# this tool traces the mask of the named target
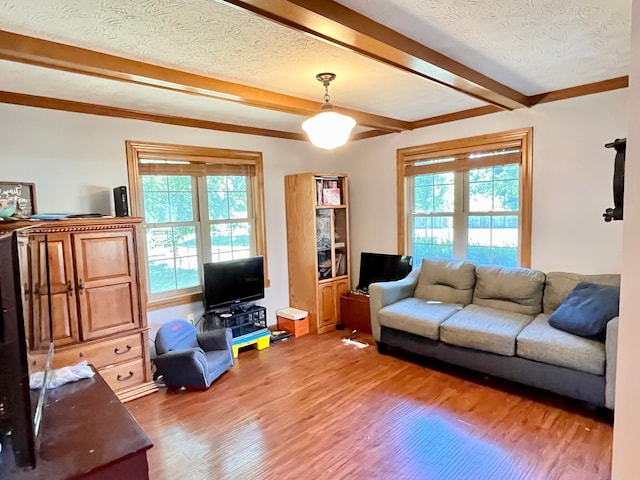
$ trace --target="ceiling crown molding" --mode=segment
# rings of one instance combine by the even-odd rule
[[[10,92],[0,91],[0,103],[34,107],[70,112],[129,119],[213,130],[295,140],[306,140],[306,136],[301,133],[290,132],[231,124],[213,121],[196,119],[162,114],[149,113],[116,107],[31,95]]]
[[[529,97],[532,106],[534,105],[572,98],[597,93],[623,88],[627,88],[629,83],[629,76],[623,76],[606,80],[548,92]]]

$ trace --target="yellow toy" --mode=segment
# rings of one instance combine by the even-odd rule
[[[232,342],[233,354],[234,358],[238,357],[239,348],[254,344],[258,350],[262,350],[270,346],[270,331],[267,329],[262,329],[254,332],[233,338]]]

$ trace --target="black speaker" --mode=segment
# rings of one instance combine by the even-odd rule
[[[129,215],[128,203],[127,190],[126,186],[120,186],[113,189],[114,196],[115,216],[118,217],[128,217]]]

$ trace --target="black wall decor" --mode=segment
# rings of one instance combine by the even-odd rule
[[[614,167],[613,182],[613,190],[614,208],[607,208],[603,215],[605,222],[610,222],[613,220],[623,220],[624,190],[624,177],[625,165],[626,143],[626,138],[622,139],[617,139],[613,142],[609,143],[604,146],[607,148],[614,148],[616,152]]]

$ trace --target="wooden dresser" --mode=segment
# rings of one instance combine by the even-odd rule
[[[53,367],[58,368],[85,360],[94,366],[122,402],[157,391],[151,374],[146,313],[145,277],[140,273],[141,253],[139,245],[141,219],[125,218],[69,219],[44,222],[22,222],[11,226],[19,228],[19,243],[25,324],[28,339],[31,370],[35,371],[44,367],[49,340],[53,339],[55,348]],[[51,311],[53,332],[49,332],[49,307]]]
[[[147,452],[154,444],[125,407],[115,397],[99,373],[94,377],[63,385],[57,388],[47,391],[42,423],[38,439],[34,469],[22,469],[16,466],[11,452],[5,448],[0,454],[0,478],[10,478],[14,480],[64,480],[68,479],[99,480],[127,479],[144,480],[149,478]],[[37,402],[37,391],[32,394],[33,405]]]

